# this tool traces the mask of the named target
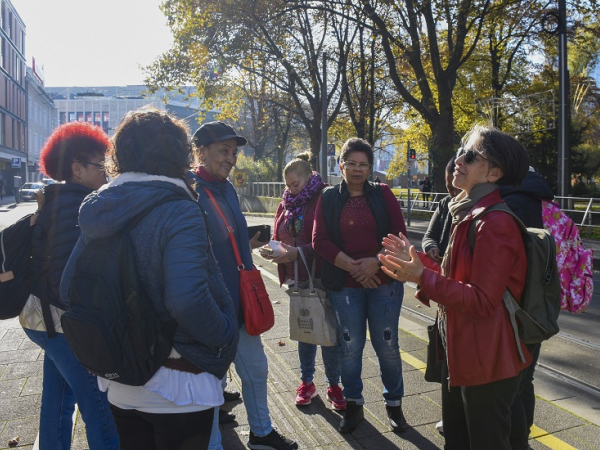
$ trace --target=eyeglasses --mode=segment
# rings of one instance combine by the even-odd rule
[[[341,165],[347,170],[353,170],[358,169],[362,171],[366,171],[370,169],[371,165],[367,163],[357,163],[353,161],[346,161]]]
[[[104,172],[105,170],[105,168],[103,164],[96,163],[92,162],[87,162],[86,164],[92,165],[98,168]]]
[[[480,153],[472,149],[465,151],[463,147],[459,148],[456,154],[456,159],[464,155],[464,160],[465,164],[469,164],[473,163],[478,156],[485,160],[487,160],[487,158]]]

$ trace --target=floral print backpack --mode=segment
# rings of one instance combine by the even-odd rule
[[[557,248],[557,263],[561,287],[561,309],[570,311],[572,313],[579,313],[586,309],[592,297],[593,289],[592,271],[593,263],[593,249],[584,249],[577,225],[560,209],[559,204],[542,200],[542,216],[544,227],[551,233],[555,240]]]

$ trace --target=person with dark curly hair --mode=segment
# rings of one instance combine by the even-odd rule
[[[39,435],[40,448],[47,449],[67,450],[71,448],[72,418],[76,402],[86,425],[87,440],[91,450],[119,449],[118,435],[106,394],[99,390],[95,377],[81,366],[72,352],[62,331],[60,320],[65,308],[59,297],[60,282],[67,261],[80,235],[78,224],[78,212],[83,199],[106,182],[104,167],[105,154],[111,146],[110,140],[101,128],[83,122],[74,122],[59,126],[47,140],[41,152],[40,165],[42,172],[53,179],[65,182],[45,186],[43,196],[37,196],[42,208],[36,213],[32,239],[31,294],[20,316],[20,322],[29,338],[45,351]]]
[[[135,220],[142,216],[132,227],[129,235],[136,261],[139,281],[150,300],[155,314],[163,323],[175,321],[176,326],[170,356],[144,386],[133,386],[98,378],[102,390],[106,390],[118,431],[122,450],[207,449],[216,408],[224,402],[221,382],[237,350],[238,329],[234,306],[212,250],[203,213],[196,202],[198,196],[183,180],[190,167],[192,152],[186,123],[158,109],[146,107],[126,114],[119,125],[113,138],[114,148],[107,159],[107,171],[115,178],[96,193],[89,196],[81,206],[79,221],[82,235],[69,260],[61,286],[61,297],[68,302],[70,283],[77,260],[89,240],[111,237],[127,230]]]

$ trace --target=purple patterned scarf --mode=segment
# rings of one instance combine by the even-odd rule
[[[299,194],[292,195],[288,189],[286,188],[283,195],[283,199],[286,211],[284,215],[286,227],[291,226],[297,219],[303,215],[305,207],[319,189],[323,183],[320,174],[313,171],[311,176]]]

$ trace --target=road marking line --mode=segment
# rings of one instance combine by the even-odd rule
[[[535,425],[532,425],[531,430],[531,438],[532,438],[552,449],[557,450],[576,450],[576,448],[568,444],[552,435],[546,431],[540,428]]]

